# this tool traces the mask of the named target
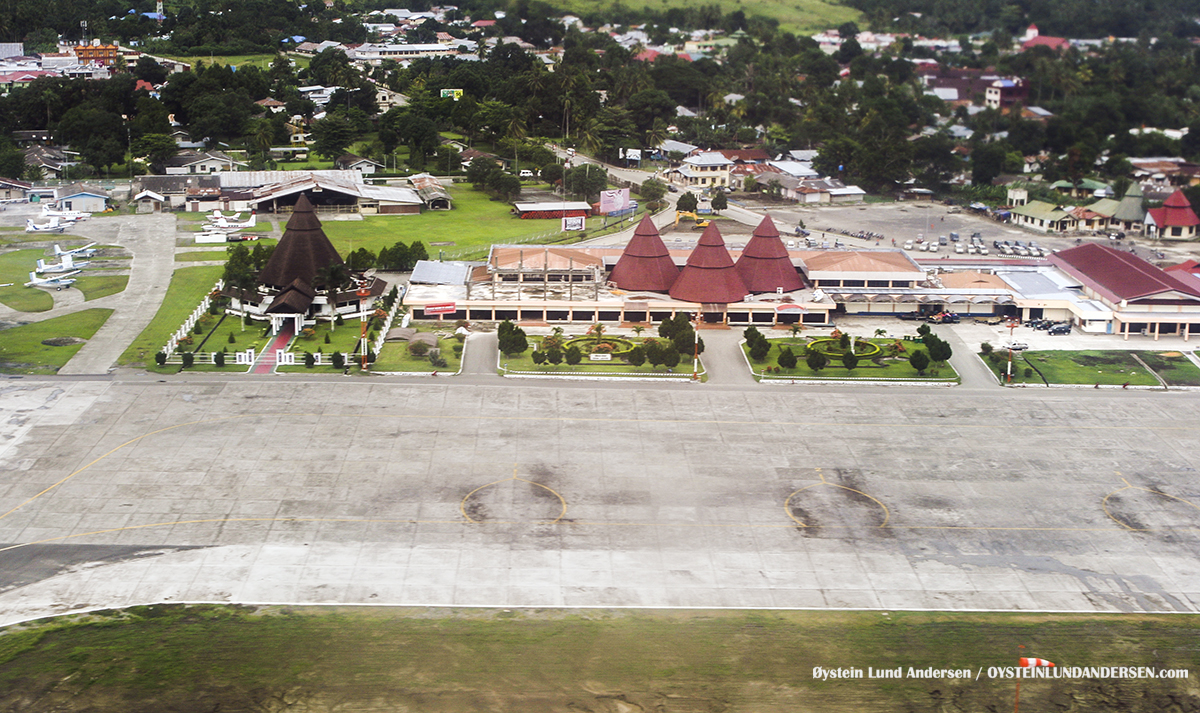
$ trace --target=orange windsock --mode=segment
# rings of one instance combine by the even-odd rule
[[[1019,667],[1054,667],[1055,663],[1039,658],[1031,658],[1021,657],[1019,660]]]

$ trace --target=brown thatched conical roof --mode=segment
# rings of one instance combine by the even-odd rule
[[[760,224],[755,230],[735,266],[748,290],[753,293],[775,292],[780,287],[786,292],[802,289],[803,281],[798,274],[770,216],[765,216]]]
[[[647,213],[643,218],[625,249],[611,272],[609,279],[621,289],[637,291],[668,292],[679,274],[679,269],[673,261],[655,226]]]
[[[742,301],[749,292],[738,273],[714,221],[705,230],[669,293],[672,298],[689,302],[729,304]]]
[[[343,264],[344,262],[323,231],[311,203],[303,193],[297,201],[278,245],[259,276],[259,283],[280,289],[298,279],[313,286],[315,276],[319,270],[331,264]]]

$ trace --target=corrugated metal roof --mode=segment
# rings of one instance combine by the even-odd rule
[[[423,260],[416,262],[409,283],[424,284],[453,285],[462,285],[466,283],[472,269],[472,264],[465,262],[442,262]]]

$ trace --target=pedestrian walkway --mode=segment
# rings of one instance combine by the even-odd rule
[[[273,373],[277,366],[276,351],[287,347],[294,335],[293,323],[289,319],[259,356],[251,370],[252,374],[266,374]]]

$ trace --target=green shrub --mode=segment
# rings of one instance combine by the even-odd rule
[[[1023,373],[1025,378],[1031,378],[1034,372],[1031,367],[1026,367]]]
[[[331,358],[333,367],[339,369],[344,368],[345,364],[345,355],[341,352],[334,352]]]
[[[568,347],[565,353],[565,360],[568,365],[575,365],[579,364],[582,358],[582,351],[576,346],[573,345]]]
[[[197,322],[195,325],[193,330],[195,334],[204,334],[204,329],[201,323]]]
[[[315,356],[310,352],[305,352],[304,359],[304,367],[312,369],[315,365]]]
[[[988,342],[983,342],[980,346],[980,351],[985,357],[991,355],[994,351],[994,347]]]
[[[227,343],[232,344],[236,343],[236,338],[234,333],[230,332],[228,336]]]
[[[182,354],[183,368],[189,368],[193,365],[194,361],[194,354],[190,352],[185,352]]]
[[[217,367],[221,367],[225,366],[225,354],[222,350],[222,352],[216,352],[213,357],[214,363]]]
[[[452,346],[452,350],[456,357],[461,357],[464,348],[464,344],[454,344],[450,346]]]
[[[646,360],[645,350],[641,346],[637,346],[624,354],[625,361],[634,366],[641,366]]]
[[[166,365],[167,356],[165,352],[159,351],[161,352],[156,353],[154,358],[157,365],[161,367]]]
[[[331,343],[331,339],[330,335],[327,331],[324,336],[324,344],[329,344]]]
[[[766,359],[770,350],[770,342],[763,337],[762,339],[758,339],[751,343],[749,353],[751,358],[757,362],[761,362]]]
[[[798,361],[797,357],[791,349],[790,347],[784,347],[780,352],[777,358],[777,362],[778,366],[784,369],[792,369],[796,367]]]

